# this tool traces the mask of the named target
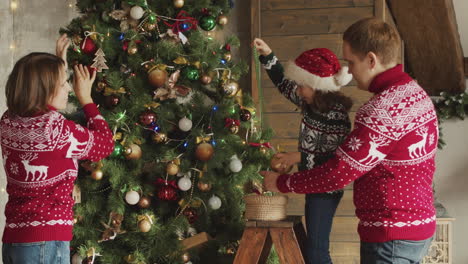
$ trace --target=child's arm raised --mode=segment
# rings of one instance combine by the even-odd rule
[[[297,86],[295,82],[284,77],[284,71],[283,67],[271,49],[262,39],[256,38],[253,43],[254,46],[260,55],[259,59],[271,80],[281,93],[289,100],[298,106],[302,104],[301,98],[296,94]]]

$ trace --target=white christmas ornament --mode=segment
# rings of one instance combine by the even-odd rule
[[[209,201],[208,202],[210,206],[213,210],[216,210],[220,208],[222,204],[221,199],[218,197],[214,195],[209,199]]]
[[[71,263],[74,264],[81,264],[83,260],[80,255],[76,253],[76,255],[75,253],[72,257]]]
[[[142,7],[138,6],[133,6],[130,11],[130,15],[133,19],[137,20],[142,18],[144,14],[144,9]]]
[[[180,178],[178,182],[178,186],[180,190],[185,191],[189,190],[191,188],[192,184],[190,178],[187,176],[183,176],[185,177]]]
[[[178,125],[181,130],[185,132],[189,131],[190,129],[191,131],[192,125],[192,121],[186,117],[185,117],[181,119],[180,118]]]
[[[242,163],[237,156],[238,155],[233,155],[231,158],[230,165],[229,163],[229,168],[232,172],[236,173],[242,170]]]
[[[125,199],[128,204],[133,205],[137,204],[139,202],[140,198],[140,196],[138,192],[131,190],[133,191],[128,191],[125,196]]]

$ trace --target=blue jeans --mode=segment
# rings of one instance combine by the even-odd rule
[[[3,263],[6,264],[70,264],[70,251],[69,247],[70,243],[69,241],[40,241],[42,242],[20,243],[11,243],[3,244],[2,251]]]
[[[306,194],[305,215],[307,233],[306,250],[306,260],[308,264],[331,264],[332,262],[329,251],[329,238],[336,209],[343,195],[343,191],[331,194],[324,193],[318,194]]]
[[[378,243],[361,242],[361,264],[418,264],[424,257],[427,253],[433,238],[428,239],[419,241],[407,240],[395,240],[386,242]]]

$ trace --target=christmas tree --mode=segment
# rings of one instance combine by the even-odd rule
[[[268,142],[272,132],[261,127],[252,99],[238,85],[239,78],[249,70],[246,63],[232,61],[231,48],[239,47],[239,40],[231,35],[221,43],[210,37],[209,31],[220,30],[228,21],[228,14],[232,4],[226,0],[141,0],[78,0],[77,7],[82,15],[61,30],[73,40],[68,55],[70,66],[80,62],[99,72],[91,94],[114,133],[115,148],[110,157],[97,163],[81,162],[76,186],[75,224],[72,245],[73,263],[232,263],[237,245],[244,227],[242,198],[245,193],[246,183],[261,180],[258,171],[267,167],[271,152]],[[69,115],[72,120],[82,122],[80,111]]]

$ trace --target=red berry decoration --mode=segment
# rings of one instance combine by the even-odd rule
[[[188,207],[183,211],[183,215],[187,218],[190,224],[196,223],[195,222],[198,218],[198,214],[196,210],[194,208]]]
[[[153,112],[149,110],[147,110],[142,113],[141,113],[139,117],[140,123],[146,126],[148,126],[150,125],[157,120],[157,115]]]
[[[158,192],[157,190],[157,195],[160,200],[170,201],[174,201],[178,199],[177,190],[173,186],[169,185],[161,185],[159,188]]]

